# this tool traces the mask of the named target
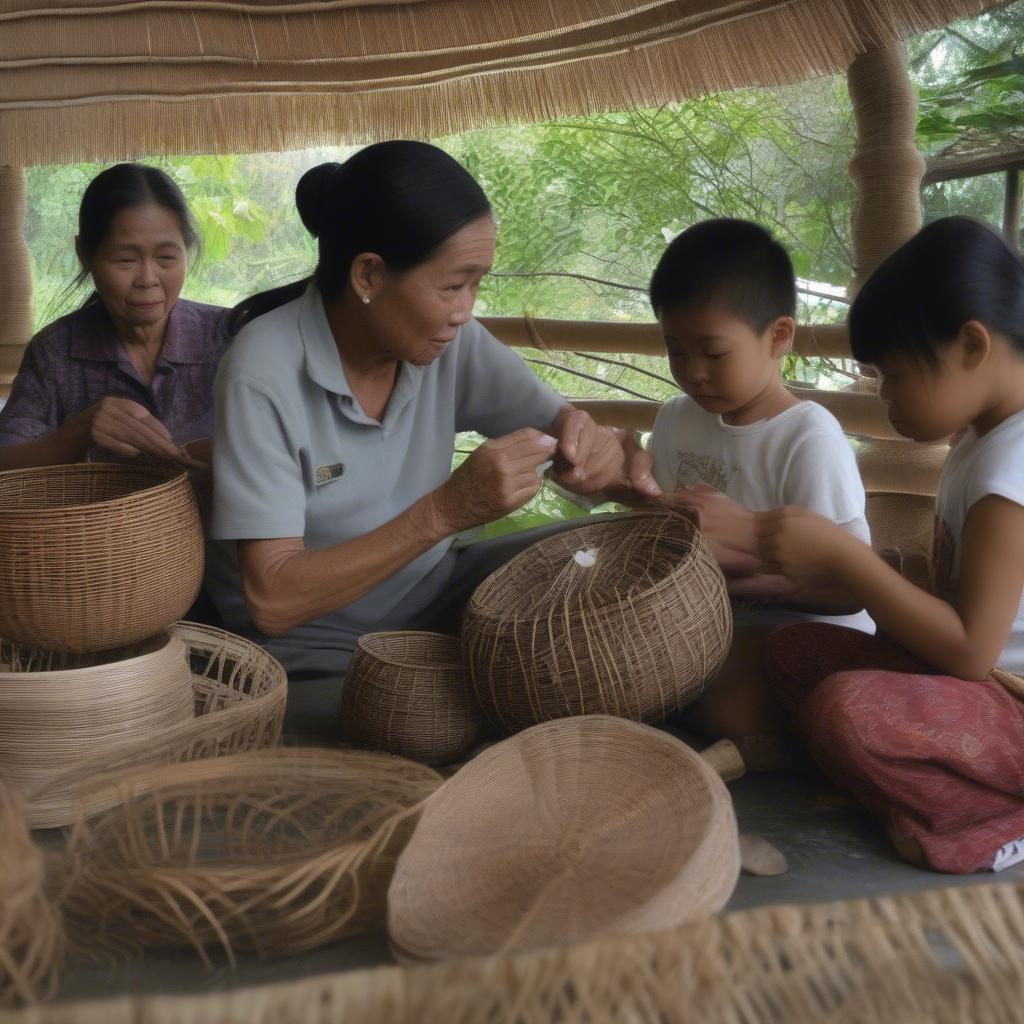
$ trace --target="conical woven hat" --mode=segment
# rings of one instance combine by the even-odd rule
[[[431,795],[413,837],[400,857],[389,893],[389,932],[396,954],[427,959],[483,954],[579,941],[599,935],[666,928],[718,911],[728,899],[739,875],[739,858],[735,817],[725,785],[700,755],[672,736],[642,724],[607,716],[584,716],[540,724],[486,750]]]

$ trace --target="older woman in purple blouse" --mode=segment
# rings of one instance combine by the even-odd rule
[[[80,281],[91,278],[95,291],[81,308],[44,328],[30,341],[7,403],[0,412],[0,470],[79,461],[86,458],[131,458],[143,455],[189,464],[194,461],[184,446],[211,438],[213,430],[213,382],[219,361],[229,342],[226,309],[180,299],[190,253],[198,241],[183,194],[170,178],[155,167],[121,163],[100,173],[88,186],[81,202],[76,249],[82,268]]]

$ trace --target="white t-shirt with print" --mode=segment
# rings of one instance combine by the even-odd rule
[[[971,508],[983,498],[994,494],[1024,507],[1024,411],[1009,417],[981,438],[970,428],[952,449],[943,468],[937,495],[933,558],[936,594],[951,602],[956,598],[960,574],[961,539],[964,525]],[[999,667],[1016,674],[1024,674],[1024,592],[1013,625],[998,663]]]
[[[787,505],[803,507],[829,518],[866,543],[871,541],[865,514],[865,492],[852,447],[835,417],[819,404],[805,400],[768,419],[745,425],[727,425],[720,415],[707,412],[685,394],[666,402],[658,412],[649,445],[654,477],[666,495],[678,489],[703,484],[713,486],[750,511],[765,511]],[[875,626],[865,611],[856,615],[836,617],[800,614],[799,618],[828,621],[872,632]]]

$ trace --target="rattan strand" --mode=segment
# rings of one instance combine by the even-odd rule
[[[63,940],[63,929],[59,915],[45,891],[45,871],[41,851],[32,843],[21,797],[13,786],[0,779],[0,1008],[12,1007],[20,1003],[33,1003],[54,993]]]
[[[391,631],[364,634],[360,637],[346,676],[342,697],[342,723],[347,736],[356,746],[381,750],[428,764],[448,764],[470,751],[480,732],[483,717],[469,689],[456,638],[435,632]]]
[[[361,751],[279,748],[144,770],[136,769],[96,779],[79,789],[78,815],[70,838],[63,910],[74,935],[89,951],[124,955],[146,946],[192,946],[208,964],[210,950],[220,949],[232,960],[235,949],[251,949],[264,956],[299,952],[384,924],[386,891],[397,856],[413,828],[420,806],[441,781],[430,768],[386,755]],[[117,806],[89,819],[92,809],[115,802]]]
[[[506,733],[565,715],[610,714],[642,721],[658,721],[696,699],[721,666],[731,644],[732,616],[724,579],[706,543],[688,518],[637,512],[582,526],[542,540],[506,563],[479,586],[468,604],[462,627],[462,652],[475,695],[486,716]],[[596,549],[596,564],[585,568],[574,560],[576,552]]]
[[[198,592],[203,572],[203,537],[198,509],[187,475],[140,465],[84,463],[0,473],[0,636],[47,650],[95,651],[123,647],[159,633],[184,615]]]
[[[449,780],[429,799],[410,843],[400,858],[389,893],[388,932],[397,955],[425,959],[485,954],[579,941],[601,935],[671,927],[718,911],[730,897],[740,871],[736,824],[729,793],[712,767],[682,741],[648,726],[608,716],[588,716],[543,723],[484,751]]]
[[[127,744],[160,742],[170,729],[194,719],[193,685],[183,640],[165,633],[144,644],[103,655],[74,655],[42,651],[0,641],[0,777],[16,786],[30,802],[27,815],[33,828],[66,825],[70,811],[67,786],[50,786],[44,798],[32,796],[37,789],[68,772],[73,777],[82,762],[111,755]]]
[[[172,764],[277,746],[280,738],[287,696],[287,679],[283,667],[257,644],[219,629],[182,621],[172,626],[172,635],[187,650],[187,665],[191,667],[189,713],[181,722],[145,737],[137,736],[89,756],[53,774],[28,793],[31,816],[36,827],[68,824],[73,816],[69,795],[82,779],[99,773],[161,763]],[[125,687],[133,688],[137,681],[125,674]]]

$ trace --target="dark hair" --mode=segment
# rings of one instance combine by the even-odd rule
[[[94,177],[83,194],[79,211],[78,250],[83,262],[90,263],[110,228],[111,222],[118,213],[127,208],[153,203],[166,209],[177,216],[183,240],[190,254],[196,253],[200,245],[187,202],[179,187],[167,174],[158,168],[134,163],[121,163],[108,168]],[[84,268],[75,280],[76,286],[84,282],[90,272]],[[85,304],[99,300],[94,292]]]
[[[342,163],[325,163],[312,168],[301,177],[296,188],[296,205],[303,225],[318,242],[319,258],[313,277],[257,294],[237,305],[232,314],[232,331],[236,331],[250,321],[299,296],[312,279],[326,301],[340,295],[348,283],[352,262],[361,252],[377,253],[391,270],[404,271],[426,261],[443,242],[467,224],[491,212],[490,204],[479,184],[462,165],[436,146],[414,141],[396,140],[369,145]]]
[[[649,288],[650,300],[656,315],[668,309],[699,304],[718,303],[758,332],[764,331],[779,316],[795,316],[796,292],[794,269],[786,250],[763,228],[746,220],[719,218],[701,222],[685,230],[672,241],[662,255],[652,276]]]
[[[965,323],[973,319],[1008,337],[1024,356],[1024,265],[998,235],[984,225],[964,216],[953,216],[931,222],[882,262],[866,281],[851,305],[848,322],[851,348],[856,360],[873,364],[888,354],[903,354],[934,368],[938,363],[937,349],[954,338]]]

